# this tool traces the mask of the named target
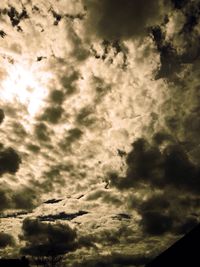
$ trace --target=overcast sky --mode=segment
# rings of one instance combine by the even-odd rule
[[[200,0],[100,0],[1,0],[0,7],[0,197],[0,255],[6,257],[18,257],[20,252],[33,251],[33,246],[37,239],[33,235],[42,235],[54,239],[69,250],[67,266],[124,266],[142,266],[148,259],[161,252],[199,222],[200,193],[200,80]]]

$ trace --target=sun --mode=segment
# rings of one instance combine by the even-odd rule
[[[34,117],[39,111],[42,107],[45,99],[48,93],[47,89],[49,80],[51,76],[49,72],[42,71],[34,64],[29,65],[25,63],[17,63],[13,64],[9,64],[6,69],[6,78],[2,81],[0,91],[0,99],[5,102],[14,103],[19,103],[26,107],[28,112],[30,116]]]

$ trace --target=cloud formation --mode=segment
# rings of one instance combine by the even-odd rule
[[[7,247],[8,246],[13,246],[15,244],[15,240],[14,240],[13,236],[12,236],[9,234],[1,232],[0,235],[0,249],[3,249]]]
[[[28,219],[28,218],[23,221],[22,229],[23,233],[20,237],[22,240],[26,241],[26,246],[21,249],[21,253],[36,256],[60,255],[64,254],[68,252],[76,249],[76,239],[77,235],[75,230],[71,229],[68,225],[58,224],[51,225],[50,223],[46,224],[34,219]]]
[[[1,183],[1,187],[2,187],[0,190],[1,194],[0,198],[1,200],[0,207],[0,211],[13,210],[11,209],[24,210],[31,210],[36,207],[39,202],[39,191],[32,189],[34,188],[26,187],[22,187],[15,190],[9,186],[4,186],[3,188]]]
[[[198,193],[198,191],[200,180],[200,171],[198,167],[191,162],[183,148],[178,144],[174,143],[168,145],[163,149],[157,144],[151,144],[146,140],[141,138],[135,141],[132,146],[132,149],[127,156],[126,162],[128,167],[127,170],[126,177],[120,177],[118,178],[116,174],[111,174],[110,179],[112,184],[116,185],[120,189],[133,187],[140,183],[144,183],[161,188],[168,186],[172,186],[176,188],[190,191]],[[162,141],[168,141],[168,135],[166,140]]]
[[[0,175],[2,175],[6,173],[10,173],[13,174],[17,172],[19,168],[20,162],[21,164],[21,159],[17,152],[12,148],[4,148],[1,144],[0,153]]]
[[[89,266],[140,265],[146,258],[144,252],[159,248],[180,234],[184,234],[199,221],[199,167],[200,161],[199,138],[199,99],[199,1],[175,0],[136,1],[120,0],[64,0],[56,1],[50,0],[14,1],[2,0],[0,12],[1,27],[0,32],[1,45],[0,54],[0,105],[1,140],[0,159],[1,186],[0,193],[1,229],[5,230],[16,225],[20,227],[21,219],[30,215],[41,220],[28,219],[23,222],[23,234],[26,245],[23,249],[27,253],[39,253],[39,246],[45,254],[52,239],[59,249],[66,252],[65,242],[60,236],[71,236],[72,244],[67,241],[71,251],[68,264],[73,266],[73,261]],[[74,230],[56,224],[56,220],[70,220],[69,224],[78,226],[77,235]],[[36,246],[36,232],[41,242]],[[103,259],[100,255],[105,255],[108,250],[112,252]],[[52,221],[52,224],[43,224],[42,220]],[[129,257],[133,250],[138,255]],[[22,162],[17,158],[18,150]],[[81,257],[86,259],[81,263]]]
[[[147,32],[148,28],[161,22],[162,22],[163,12],[163,1],[157,0],[152,2],[144,0],[140,1],[138,0],[134,1],[130,1],[126,0],[125,1],[119,0],[116,1],[112,0],[95,1],[85,0],[84,2],[89,13],[89,17],[87,25],[92,32],[97,34],[97,36],[103,39],[113,40],[133,38],[143,37]]]

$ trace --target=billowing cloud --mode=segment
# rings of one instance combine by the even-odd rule
[[[15,209],[20,210],[31,210],[36,207],[39,202],[39,190],[34,190],[34,189],[29,187],[25,187],[17,188],[17,190],[12,189],[10,186],[5,187],[7,186],[2,187],[2,184],[1,185],[2,188],[0,190],[1,194],[0,199],[1,199],[0,208],[1,211],[11,210]]]
[[[120,0],[114,1],[115,0],[103,1],[99,2],[95,1],[86,0],[85,3],[87,10],[89,13],[89,17],[87,26],[102,39],[112,39],[116,40],[118,39],[125,38],[124,39],[144,36],[147,33],[148,27],[155,25],[162,22],[163,14],[163,1],[156,0],[152,2],[144,0],[142,1],[124,1]]]
[[[0,235],[0,249],[3,249],[7,247],[8,246],[13,246],[15,243],[15,241],[12,235],[5,233],[1,232]]]
[[[53,241],[61,252],[71,251],[67,260],[67,265],[110,266],[142,265],[146,259],[145,251],[159,250],[186,232],[199,222],[200,149],[199,92],[199,1],[170,1],[160,0],[150,1],[106,0],[14,1],[2,0],[0,12],[1,27],[0,32],[1,45],[0,54],[0,124],[0,135],[2,144],[0,148],[0,202],[1,220],[0,229],[4,231],[13,229],[13,234],[17,235],[22,223],[23,252],[37,255],[40,247],[43,255]],[[51,221],[53,224],[45,223],[41,221]],[[62,219],[63,225],[56,223]],[[4,252],[11,255],[8,248]],[[67,219],[70,226],[64,225]]]
[[[17,172],[19,168],[20,162],[21,164],[21,159],[17,152],[12,148],[4,148],[1,144],[0,153],[0,175],[2,175],[5,173],[9,173],[13,174]]]
[[[115,174],[111,174],[110,178],[111,180],[111,184],[115,184],[118,188],[128,188],[136,186],[139,183],[144,183],[161,188],[168,186],[173,186],[180,189],[188,190],[194,192],[198,192],[199,185],[200,181],[200,171],[198,167],[190,161],[186,153],[183,149],[179,144],[170,144],[163,148],[160,148],[158,144],[150,144],[147,140],[143,139],[137,139],[133,144],[133,148],[127,156],[126,162],[128,167],[127,170],[126,177],[119,177]]]
[[[24,219],[22,228],[23,234],[20,238],[26,241],[26,246],[20,251],[25,254],[36,256],[45,256],[52,255],[51,253],[58,255],[63,254],[76,249],[76,231],[72,229],[67,225],[59,224],[51,225],[53,224],[46,224],[33,219]]]
[[[5,117],[4,111],[1,109],[0,110],[0,123],[2,123]]]
[[[100,256],[93,259],[83,260],[82,262],[78,262],[74,263],[73,267],[77,266],[77,267],[81,266],[92,267],[96,267],[100,266],[107,267],[112,267],[116,266],[116,265],[120,267],[129,266],[142,266],[150,261],[150,257],[147,255],[129,255],[117,253],[110,254],[112,255],[102,257]]]

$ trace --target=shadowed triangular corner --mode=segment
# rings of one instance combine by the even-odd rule
[[[147,267],[181,267],[185,266],[190,267],[199,267],[200,265],[200,224],[192,230],[179,240],[157,257],[146,265],[144,266]]]

